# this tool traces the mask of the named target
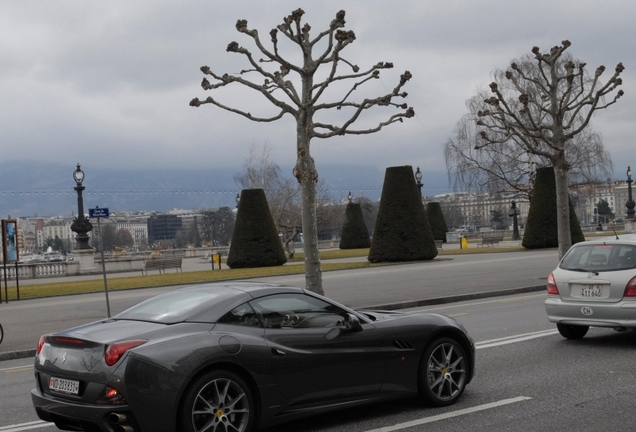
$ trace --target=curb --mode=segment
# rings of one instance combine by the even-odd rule
[[[440,297],[420,300],[415,300],[393,303],[383,304],[357,308],[356,309],[394,310],[427,306],[458,302],[477,299],[517,294],[531,292],[542,291],[546,289],[546,284],[537,285],[492,291],[481,292],[451,296]]]
[[[36,351],[34,348],[29,350],[24,350],[8,352],[0,352],[0,361],[19,359],[34,357]]]
[[[450,296],[400,302],[361,307],[355,309],[382,310],[395,310],[442,304],[458,302],[477,299],[494,297],[531,292],[542,291],[546,289],[545,284],[537,285],[507,289]],[[28,358],[35,356],[35,349],[25,350],[9,352],[0,352],[0,361]]]

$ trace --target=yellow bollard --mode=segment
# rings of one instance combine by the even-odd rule
[[[465,236],[461,236],[463,237],[460,237],[460,249],[468,249],[468,240]]]
[[[219,254],[213,254],[212,257],[212,267],[214,271],[214,263],[218,264],[219,269],[221,269],[221,255]]]

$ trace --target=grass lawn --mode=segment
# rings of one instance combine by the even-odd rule
[[[295,257],[286,265],[282,266],[245,269],[230,269],[175,273],[170,273],[111,278],[107,280],[109,291],[162,286],[172,286],[210,282],[215,281],[244,279],[304,273],[304,253],[296,252]],[[103,278],[97,278],[92,280],[44,283],[20,286],[20,298],[23,299],[95,292],[102,292],[104,288]],[[394,264],[396,263],[384,263],[372,264],[367,261],[339,262],[330,262],[324,260],[368,257],[369,248],[361,249],[341,250],[337,249],[320,251],[322,271],[375,267]],[[496,253],[526,251],[521,247],[504,248],[500,247],[484,247],[478,248],[443,250],[439,251],[438,257],[442,257],[463,254]],[[15,283],[8,287],[9,300],[17,299]],[[5,299],[3,287],[3,300]]]

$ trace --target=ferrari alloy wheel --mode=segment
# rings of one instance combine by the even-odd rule
[[[239,376],[228,371],[209,372],[198,379],[190,388],[182,408],[181,419],[184,430],[192,432],[247,432],[251,430],[254,422],[254,405],[252,396],[248,386]]]
[[[464,350],[458,342],[451,338],[444,337],[433,341],[425,350],[420,371],[420,393],[427,403],[434,406],[446,406],[455,403],[463,393],[467,382],[467,365]]]
[[[584,337],[587,333],[589,329],[589,326],[584,326],[561,324],[557,324],[557,328],[560,334],[564,337],[568,339],[580,339]]]

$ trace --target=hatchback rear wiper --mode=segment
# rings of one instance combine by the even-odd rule
[[[598,276],[599,274],[599,272],[595,270],[586,269],[582,268],[566,268],[566,270],[573,271],[585,272],[589,273],[593,273]]]

